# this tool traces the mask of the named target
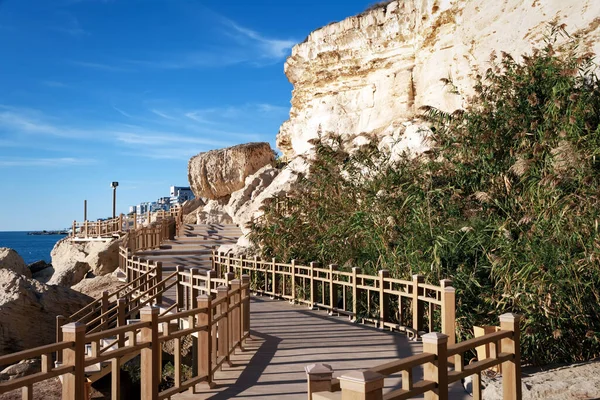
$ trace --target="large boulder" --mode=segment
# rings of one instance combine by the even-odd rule
[[[46,285],[7,269],[0,269],[0,355],[42,345],[51,343],[55,341],[56,329],[56,315],[69,316],[92,301],[90,297],[65,287]]]
[[[31,279],[31,272],[24,261],[22,257],[14,250],[10,248],[2,247],[0,250],[0,270],[5,269],[13,271],[17,273],[25,276]]]
[[[261,168],[274,162],[274,153],[269,144],[263,142],[259,143],[248,143],[228,148],[201,153],[191,158],[188,165],[188,181],[196,197],[202,197],[210,199],[219,199],[243,188],[246,177],[253,174]]]
[[[83,242],[71,241],[68,237],[58,242],[53,249],[51,253],[53,270],[53,274],[47,283],[53,285],[72,286],[84,279],[87,273],[91,272],[95,275],[103,275],[111,273],[118,268],[119,246],[122,242],[122,239],[114,239],[106,241],[87,241]]]

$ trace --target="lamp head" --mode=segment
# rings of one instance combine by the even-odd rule
[[[118,187],[118,182],[112,182],[111,185],[112,188],[114,188]]]

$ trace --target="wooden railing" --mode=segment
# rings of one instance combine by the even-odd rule
[[[112,237],[128,231],[135,232],[141,230],[142,226],[140,220],[140,216],[134,213],[126,216],[121,213],[118,217],[101,221],[85,221],[81,222],[73,221],[71,236],[73,238],[89,238]],[[150,228],[153,214],[156,222],[160,224],[161,220],[173,220],[177,229],[181,227],[183,223],[183,213],[181,207],[173,207],[168,211],[160,210],[153,213],[148,212],[145,222],[146,227]],[[147,234],[143,233],[139,234],[143,236]]]
[[[330,265],[326,268],[321,268],[316,262],[306,266],[296,264],[294,260],[289,264],[277,263],[275,259],[263,260],[257,257],[250,259],[242,257],[234,257],[213,251],[213,268],[218,278],[228,271],[238,276],[250,274],[252,291],[288,300],[327,310],[331,313],[348,315],[355,321],[368,322],[380,327],[404,332],[415,339],[423,332],[434,332],[438,326],[444,334],[448,335],[450,344],[455,342],[455,290],[448,279],[440,281],[440,286],[426,284],[422,275],[414,275],[412,281],[391,278],[386,270],[380,270],[377,276],[362,274],[360,268],[355,267],[349,272],[340,271],[336,265]]]
[[[124,231],[124,225],[126,218],[122,213],[118,217],[101,221],[85,221],[81,222],[73,221],[71,235],[71,237],[76,238],[112,237]]]
[[[230,287],[220,286],[216,288],[217,296],[199,295],[195,300],[196,306],[190,310],[159,316],[159,307],[147,306],[140,310],[140,321],[95,333],[86,333],[86,325],[78,322],[69,323],[61,327],[62,340],[56,343],[0,357],[0,366],[11,364],[35,357],[42,357],[42,372],[0,383],[0,395],[22,387],[22,399],[32,399],[33,383],[63,375],[63,399],[77,400],[86,398],[85,389],[86,368],[95,365],[107,368],[110,362],[112,377],[111,399],[120,399],[120,386],[119,381],[121,360],[141,354],[141,400],[153,400],[164,399],[202,382],[212,383],[214,374],[224,363],[228,363],[236,348],[241,348],[243,340],[249,335],[249,277],[244,277],[240,280],[231,280]],[[172,388],[159,392],[161,372],[161,346],[168,340],[175,340],[175,382]],[[182,380],[181,339],[189,335],[198,336],[197,363],[193,367],[193,376],[187,380]],[[52,366],[52,352],[60,352],[62,356],[57,368]],[[86,345],[91,350],[86,353]]]
[[[332,379],[333,370],[329,365],[315,364],[306,367],[309,399],[318,400],[366,400],[373,399],[396,400],[408,399],[425,394],[425,400],[448,400],[448,385],[470,376],[473,376],[473,399],[481,400],[481,372],[492,367],[501,365],[502,371],[503,400],[521,400],[521,379],[519,339],[520,335],[519,326],[520,316],[513,314],[500,315],[500,330],[486,335],[450,345],[448,336],[440,333],[429,333],[423,336],[423,353],[374,367],[366,371],[360,370],[345,373],[337,379]],[[465,366],[465,353],[474,351],[478,346],[489,346],[489,356]],[[384,379],[398,373],[402,374],[402,387],[383,395]],[[415,382],[412,370],[423,367],[423,379]]]
[[[173,239],[177,232],[178,228],[176,219],[171,218],[162,219],[157,222],[145,227],[138,227],[137,229],[130,231],[125,246],[129,250],[133,252],[158,248],[165,240]]]

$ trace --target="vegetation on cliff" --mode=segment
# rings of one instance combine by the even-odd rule
[[[253,225],[252,240],[260,245],[265,256],[359,266],[372,274],[378,269],[389,269],[394,276],[406,278],[414,273],[424,273],[430,281],[450,277],[457,290],[458,336],[469,337],[473,325],[496,324],[498,315],[508,311],[524,314],[522,349],[524,360],[538,364],[584,360],[600,355],[600,86],[591,54],[582,54],[575,41],[556,49],[556,39],[565,32],[555,27],[542,49],[517,61],[506,54],[491,57],[492,66],[476,87],[476,94],[466,110],[450,114],[428,107],[423,114],[432,124],[435,147],[430,153],[417,157],[406,155],[394,163],[373,144],[351,155],[340,150],[337,141],[316,144],[317,155],[309,173],[290,197],[266,206],[264,219]]]

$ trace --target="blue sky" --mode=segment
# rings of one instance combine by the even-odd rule
[[[0,0],[0,185],[3,199],[0,211],[0,230],[54,229],[69,226],[73,219],[82,220],[84,198],[88,200],[88,217],[94,219],[112,214],[110,181],[120,181],[117,193],[117,212],[127,212],[128,206],[168,195],[169,185],[187,185],[187,163],[190,157],[200,152],[251,141],[268,141],[275,147],[275,136],[281,123],[288,118],[292,88],[283,72],[283,64],[293,45],[301,41],[314,29],[360,12],[374,1],[362,0],[58,0]]]

